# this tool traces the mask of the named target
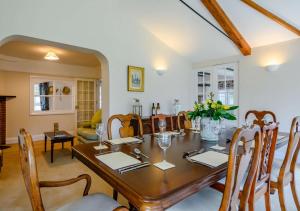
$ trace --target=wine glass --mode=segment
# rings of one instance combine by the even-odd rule
[[[160,133],[162,133],[166,131],[166,120],[164,119],[160,119],[158,123],[158,125]]]
[[[161,133],[160,135],[159,133],[158,139],[157,137],[158,143],[159,145],[162,150],[163,150],[164,154],[163,160],[162,163],[169,163],[166,160],[166,151],[171,145],[171,135],[166,133]]]
[[[103,138],[105,131],[105,124],[103,123],[98,123],[96,126],[96,133],[98,136],[99,143],[99,147],[103,147],[104,145],[102,144]]]

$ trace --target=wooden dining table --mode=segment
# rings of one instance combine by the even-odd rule
[[[83,163],[113,187],[117,191],[123,195],[133,206],[142,211],[147,210],[164,210],[206,187],[210,186],[226,176],[227,162],[214,168],[199,164],[190,162],[183,158],[184,153],[204,148],[207,151],[212,149],[209,148],[217,143],[202,140],[199,133],[194,133],[189,130],[185,130],[185,136],[174,136],[170,147],[167,151],[166,160],[176,166],[164,171],[153,165],[131,171],[121,174],[117,171],[110,168],[96,158],[99,151],[94,149],[97,143],[81,144],[77,145],[72,148],[75,157]],[[159,162],[163,160],[163,153],[156,140],[153,135],[145,135],[143,143],[115,145],[108,145],[107,151],[120,151],[129,155],[136,148],[140,149],[143,153],[149,156],[149,160],[141,156],[141,161],[148,161],[152,164]],[[222,152],[227,153],[229,144],[227,139],[220,139],[218,144],[227,148]],[[280,147],[284,146],[285,141],[281,141]],[[105,153],[105,150],[100,151]]]

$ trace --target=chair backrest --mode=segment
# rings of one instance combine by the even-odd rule
[[[246,121],[251,114],[255,116],[256,119],[253,122],[253,124],[256,124],[260,126],[262,130],[263,126],[267,123],[264,121],[266,116],[271,116],[273,120],[271,121],[273,122],[277,122],[276,117],[276,115],[271,111],[260,111],[254,110],[250,110],[246,113],[245,118]]]
[[[135,119],[136,121],[137,119],[138,129],[138,135],[142,137],[143,135],[143,127],[141,119],[139,115],[133,114],[129,114],[125,115],[121,114],[116,114],[118,115],[114,115],[109,118],[107,127],[108,139],[112,140],[112,124],[113,120],[119,120],[121,124],[121,126],[119,129],[119,134],[121,138],[132,137],[134,136],[134,128],[131,124],[131,120]]]
[[[293,172],[297,163],[297,160],[300,148],[300,131],[299,133],[300,116],[298,116],[293,119],[290,130],[289,139],[287,148],[284,160],[283,161],[279,174],[279,178],[283,178],[288,174],[291,172]]]
[[[27,192],[28,192],[32,207],[33,211],[44,211],[43,203],[42,200],[39,186],[39,182],[37,170],[35,157],[31,135],[27,133],[24,129],[21,129],[18,136],[19,148],[20,159],[21,167],[25,184]]]
[[[188,129],[192,128],[192,123],[189,119],[187,114],[188,113],[184,111],[180,111],[178,114],[177,120],[178,128],[181,129]],[[184,118],[184,127],[182,127],[181,122],[181,116],[185,117]]]
[[[166,120],[169,119],[170,123],[170,129],[173,131],[174,130],[173,125],[173,119],[171,115],[157,114],[159,115],[151,116],[152,129],[152,133],[155,133],[156,129],[155,131],[155,128],[159,128],[157,127],[159,126],[155,127],[157,125],[154,123],[158,123],[159,120],[165,120],[167,124],[168,121]]]
[[[219,211],[240,210],[246,210],[247,205],[249,197],[251,190],[251,186],[255,178],[260,158],[261,152],[261,130],[258,125],[254,125],[249,128],[238,128],[234,134],[232,140],[230,144],[228,166],[225,187],[221,204]],[[243,189],[240,194],[240,188],[243,183],[243,179],[246,179],[244,184]],[[255,148],[251,150],[251,146],[254,141],[255,143]],[[239,142],[242,142],[242,149],[239,149]]]
[[[273,122],[263,127],[262,140],[262,151],[260,164],[259,169],[257,176],[257,181],[267,182],[269,183],[271,178],[271,174],[273,163],[276,147],[278,131],[278,127],[279,123],[277,123]]]

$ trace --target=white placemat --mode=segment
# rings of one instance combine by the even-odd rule
[[[106,141],[113,145],[117,145],[136,142],[141,142],[141,140],[133,137],[129,137],[125,138],[121,138],[109,140]]]
[[[161,162],[157,163],[153,164],[153,165],[162,170],[166,170],[172,168],[176,167],[175,166],[174,164],[167,162]]]
[[[225,147],[223,147],[219,145],[215,145],[210,147],[212,149],[219,150],[223,150],[227,148]]]
[[[100,147],[100,145],[94,146],[94,149],[99,150],[105,149],[109,148],[105,145],[103,143]]]
[[[124,167],[129,166],[135,164],[141,163],[142,162],[122,152],[114,152],[112,153],[96,156],[96,158],[114,170]]]
[[[228,155],[226,154],[221,153],[213,151],[208,151],[191,157],[190,158],[195,161],[198,162],[209,165],[209,166],[216,167],[225,163],[228,162]]]

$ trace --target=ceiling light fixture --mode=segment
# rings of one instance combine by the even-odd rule
[[[49,51],[44,58],[44,59],[48,60],[53,61],[59,60],[59,57],[53,52]]]

